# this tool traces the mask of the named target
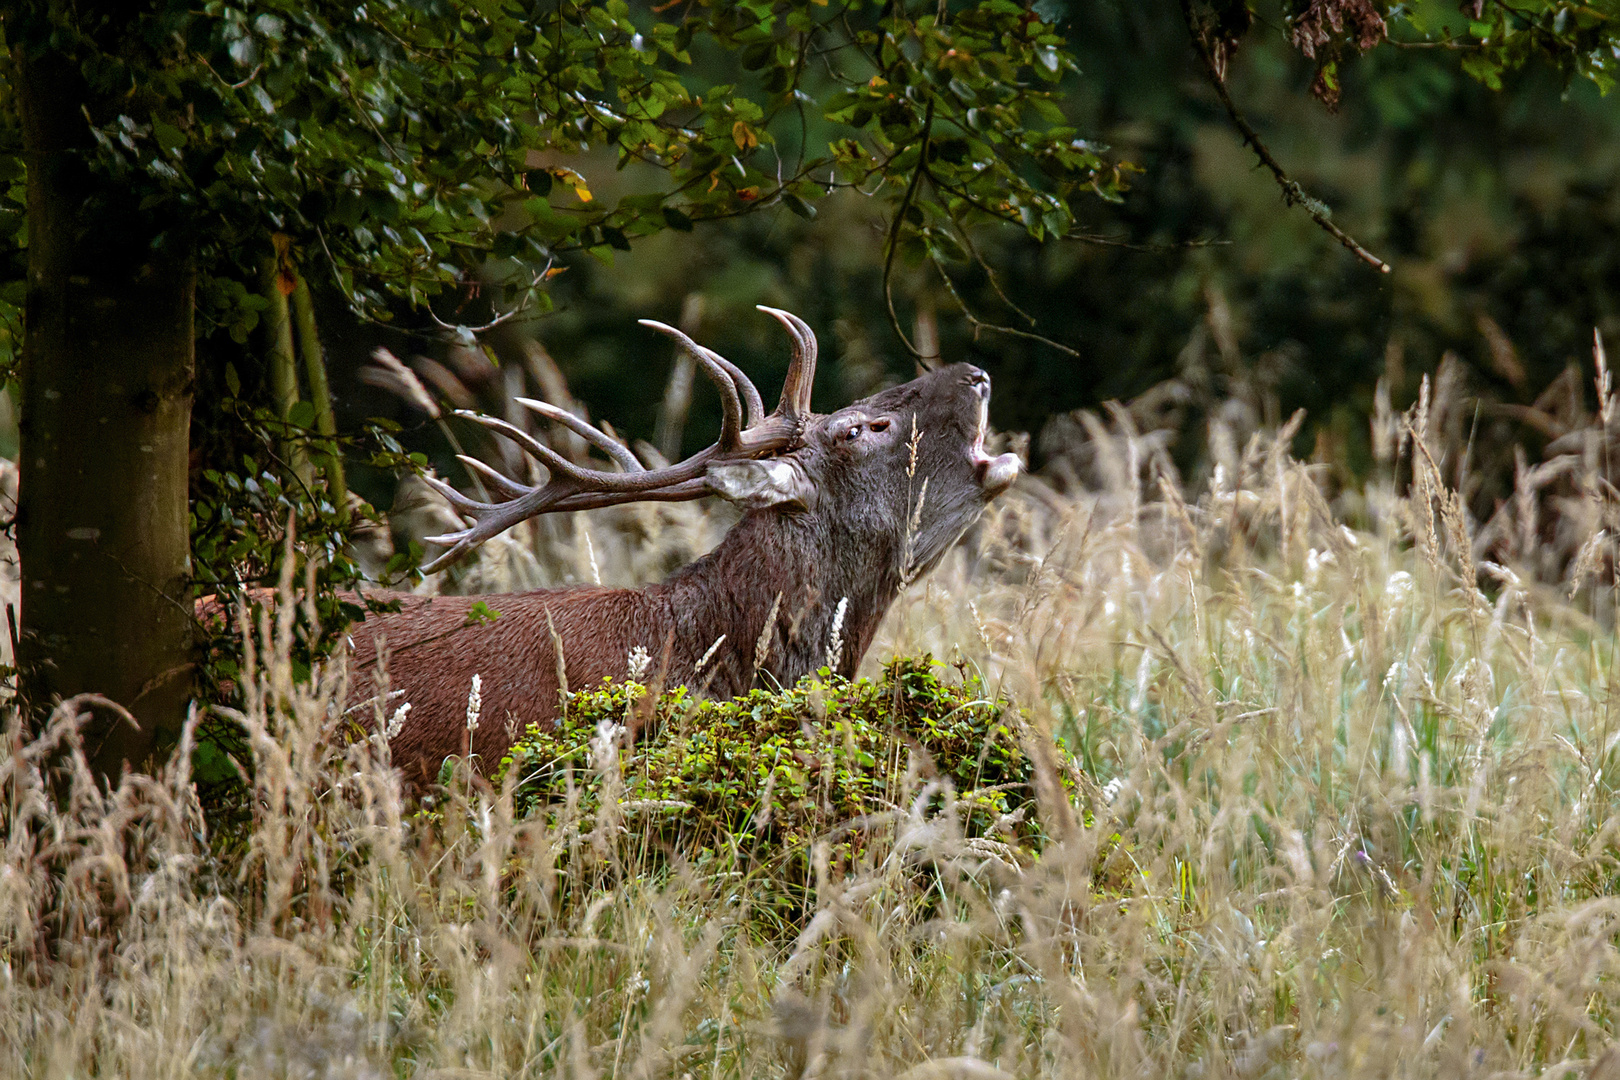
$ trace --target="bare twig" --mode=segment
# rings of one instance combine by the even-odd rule
[[[555,258],[548,258],[544,267],[534,275],[530,284],[525,288],[522,299],[517,306],[480,326],[467,326],[449,323],[441,319],[434,313],[430,304],[423,305],[432,321],[441,328],[452,332],[461,337],[468,337],[494,329],[528,310],[537,289],[550,273]]]
[[[341,82],[348,97],[365,123],[369,127],[386,150],[403,166],[408,170],[413,168],[413,164],[408,158],[395,148],[355,93],[351,81],[346,77],[341,77]]]
[[[1181,0],[1181,8],[1196,50],[1203,65],[1208,79],[1232,122],[1263,165],[1271,172],[1281,188],[1286,204],[1303,208],[1317,224],[1363,261],[1384,273],[1389,273],[1392,267],[1366,249],[1330,220],[1331,209],[1325,204],[1306,193],[1300,184],[1290,177],[1237,107],[1229,92],[1224,75],[1211,53],[1206,33],[1192,10],[1191,0]]]
[[[1212,238],[1180,241],[1168,243],[1138,243],[1115,237],[1073,231],[1055,235],[1058,239],[1148,253],[1165,253],[1203,247],[1228,246],[1232,241]],[[968,205],[990,217],[1015,225],[1023,225],[1017,215],[996,209],[975,198],[963,188],[940,181],[931,171],[928,178],[939,188],[955,196]],[[984,267],[984,261],[975,254],[975,258]]]
[[[207,70],[221,83],[229,89],[242,89],[251,84],[262,72],[265,66],[262,62],[256,65],[245,78],[238,82],[230,82],[215,69],[206,58],[200,54],[194,54]]]
[[[1072,357],[1079,358],[1080,354],[1075,349],[1040,334],[980,319],[974,314],[960,295],[937,254],[930,252],[930,256],[949,294],[974,330],[976,335],[979,331],[988,331],[1026,339],[1050,346]],[[1025,314],[1009,301],[1009,306],[1014,306],[1014,311]]]
[[[889,232],[882,279],[884,297],[891,326],[909,353],[916,359],[922,359],[921,354],[906,334],[897,316],[892,297],[892,268],[906,214],[910,208],[926,169],[929,141],[934,115],[934,101],[930,97],[919,137],[919,159],[908,186],[896,211]]]

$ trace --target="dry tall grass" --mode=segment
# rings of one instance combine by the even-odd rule
[[[1384,418],[1405,439],[1414,482],[1368,490],[1363,531],[1348,530],[1281,438],[1216,446],[1217,479],[1190,505],[1123,414],[1098,427],[1108,489],[1062,496],[1029,489],[899,604],[875,653],[922,650],[977,666],[1027,717],[1026,743],[1041,765],[1038,812],[1051,842],[1038,860],[1017,867],[954,844],[952,813],[897,790],[890,839],[848,872],[823,871],[801,932],[773,939],[749,915],[757,883],[728,871],[649,874],[591,834],[602,823],[514,821],[507,792],[460,784],[435,818],[408,809],[378,745],[333,740],[344,674],[335,667],[295,686],[283,626],[259,628],[240,721],[251,735],[257,801],[245,849],[216,858],[184,768],[101,795],[74,766],[72,708],[0,766],[7,827],[0,891],[0,1073],[37,1076],[428,1077],[1086,1076],[1305,1077],[1620,1074],[1613,1015],[1620,1000],[1620,877],[1611,590],[1587,585],[1574,598],[1511,565],[1476,564],[1471,522],[1429,461],[1424,414]],[[628,571],[599,537],[574,568],[612,580]],[[40,771],[56,761],[71,771],[66,802],[49,798]],[[1600,539],[1576,571],[1606,571]]]

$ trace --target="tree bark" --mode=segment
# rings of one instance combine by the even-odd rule
[[[17,533],[22,571],[20,665],[24,698],[39,716],[61,698],[96,691],[127,707],[139,722],[139,730],[111,716],[97,716],[85,731],[85,747],[96,772],[113,779],[125,763],[140,768],[174,744],[193,685],[192,620],[189,577],[188,450],[194,355],[193,327],[194,269],[182,245],[96,181],[84,163],[92,143],[84,112],[87,93],[74,65],[59,55],[17,50],[15,68],[28,172],[29,258],[22,373],[20,484]]]

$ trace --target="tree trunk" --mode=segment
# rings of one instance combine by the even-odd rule
[[[20,48],[15,56],[28,179],[29,260],[22,370],[20,485],[17,533],[22,575],[20,665],[25,699],[38,715],[59,699],[83,692],[98,692],[127,707],[139,721],[139,730],[110,716],[97,716],[85,733],[86,748],[96,772],[114,778],[124,763],[140,768],[174,744],[193,685],[192,616],[189,581],[188,446],[194,358],[193,325],[194,272],[189,257],[132,208],[112,205],[81,162],[91,143],[84,113],[86,92],[73,65],[50,52],[30,57]]]

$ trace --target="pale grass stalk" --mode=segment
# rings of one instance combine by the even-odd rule
[[[756,678],[768,660],[777,625],[777,620],[783,595],[779,590],[775,596],[763,622],[761,631],[756,640],[753,661],[753,672]],[[704,664],[700,663],[697,668],[701,669]]]
[[[844,649],[843,626],[848,606],[848,597],[841,597],[835,608],[829,635],[826,657],[826,667],[837,673],[841,664]]]

